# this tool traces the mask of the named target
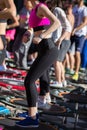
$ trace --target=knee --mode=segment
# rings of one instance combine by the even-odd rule
[[[28,77],[26,76],[24,83],[25,88],[31,89],[32,85],[33,87],[35,83],[34,81],[30,76]]]

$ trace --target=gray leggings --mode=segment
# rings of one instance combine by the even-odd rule
[[[5,48],[6,44],[6,40],[4,35],[0,35],[1,38],[4,46],[4,49],[2,50],[0,50],[0,64],[1,66],[6,57],[6,49]]]

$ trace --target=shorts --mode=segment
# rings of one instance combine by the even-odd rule
[[[74,55],[75,53],[75,43],[76,42],[72,43],[69,49],[68,53],[70,53]]]
[[[73,37],[72,35],[71,42],[72,43],[76,42],[75,43],[75,51],[77,51],[81,53],[82,53],[83,48],[85,40],[85,36],[84,35],[79,37],[79,36],[74,35]]]
[[[62,62],[63,62],[67,52],[68,52],[69,48],[71,43],[70,40],[63,40],[60,46],[60,50],[59,48],[58,53],[57,61]]]

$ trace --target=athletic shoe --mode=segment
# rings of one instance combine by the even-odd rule
[[[57,83],[59,82],[55,81],[49,85],[52,87],[55,87],[58,88],[56,87],[61,88],[63,87],[63,84],[61,83]]]
[[[41,108],[45,106],[46,104],[46,99],[42,99],[39,95],[38,100],[38,108]]]
[[[72,75],[75,73],[74,70],[70,70],[69,74]]]
[[[66,74],[74,75],[72,74],[74,74],[74,70],[73,70],[66,68]]]
[[[38,99],[38,108],[41,109],[47,106],[47,104],[51,103],[51,99],[50,95],[48,96],[45,97],[47,98],[43,98],[39,96]]]
[[[20,117],[26,117],[24,118],[28,117],[28,112],[24,112],[22,113],[17,113],[17,115],[15,116]]]
[[[67,81],[65,80],[62,82],[63,86],[63,87],[67,87]]]
[[[16,114],[17,117],[25,117],[23,118],[29,117],[28,110],[27,112],[19,113]],[[39,114],[37,113],[36,115],[38,119],[39,115]]]
[[[69,74],[70,72],[70,68],[66,68],[65,71],[66,74]]]
[[[80,68],[80,72],[85,73],[86,69],[87,68]]]
[[[29,117],[25,117],[27,118],[21,121],[16,122],[16,126],[17,126],[25,128],[29,128],[32,127],[30,128],[37,127],[39,126],[39,121],[37,116],[36,115],[36,119],[34,119],[28,116]]]
[[[72,78],[73,80],[77,81],[79,77],[79,75],[78,74],[74,74]]]
[[[51,96],[49,95],[50,96],[46,96],[46,103],[50,103],[51,101]]]

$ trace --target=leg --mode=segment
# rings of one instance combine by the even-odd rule
[[[50,92],[49,91],[49,70],[45,71],[44,73],[40,78],[40,94],[38,94],[43,96],[47,94],[46,93]]]
[[[75,57],[76,55],[75,59],[76,58],[75,62],[76,60],[75,65],[76,65],[75,68],[75,75],[73,75],[72,79],[74,80],[78,80],[79,77],[78,72],[79,74],[79,70],[81,63],[81,53],[83,49],[85,38],[84,36],[79,37],[77,36],[75,37],[76,47],[76,51],[75,55],[76,53]]]
[[[75,58],[76,56],[76,64],[75,73],[78,74],[80,68],[81,60],[80,52],[76,51]]]
[[[29,113],[30,116],[29,116],[27,121],[27,118],[24,120],[17,123],[15,124],[22,127],[25,126],[26,126],[26,127],[34,125],[32,126],[36,127],[38,126],[37,113],[37,101],[38,95],[37,90],[35,85],[35,81],[43,75],[45,71],[49,70],[48,69],[53,63],[56,59],[58,54],[57,47],[54,46],[54,44],[51,39],[44,39],[39,43],[38,48],[39,46],[38,56],[33,63],[26,76],[24,84],[26,89],[26,94],[29,110],[28,109]]]
[[[0,53],[0,65],[1,65],[5,64],[6,52],[5,45],[6,47],[6,40],[4,35],[1,35],[0,38],[0,48],[1,46]]]
[[[73,54],[71,53],[69,54],[70,64],[70,69],[73,70],[74,70],[75,62],[75,58]]]
[[[32,116],[36,115],[36,111],[38,111],[33,108],[35,107],[37,110],[37,103],[36,105],[37,101],[37,92],[35,86],[35,81],[42,76],[42,75],[50,66],[53,62],[54,61],[56,60],[57,55],[56,50],[57,52],[57,48],[54,48],[46,52],[43,56],[39,57],[38,56],[32,65],[25,79],[25,83],[27,98],[28,103],[29,107],[29,114]],[[50,60],[49,57],[50,57],[51,57]],[[48,58],[49,60],[49,61],[48,63]],[[35,112],[33,111],[35,110]]]
[[[59,81],[57,82],[61,84],[62,83],[61,76],[62,72],[61,67],[61,65],[59,61],[56,61],[54,65],[55,71],[56,80]]]
[[[63,40],[60,47],[60,50],[58,50],[58,54],[57,61],[55,63],[54,69],[55,67],[55,73],[57,81],[58,82],[56,86],[62,87],[62,82],[64,82],[65,78],[64,68],[62,62],[63,62],[67,52],[70,46],[70,40]],[[59,84],[58,85],[58,83],[59,83]]]
[[[66,57],[64,61],[65,62],[65,66],[63,62],[63,64],[65,67],[66,68],[70,69],[70,63],[69,58],[69,54],[67,52]]]
[[[38,106],[41,107],[39,106],[43,107],[41,106],[46,105],[46,103],[50,103],[51,102],[50,91],[49,82],[50,84],[49,74],[49,70],[45,71],[44,73],[40,78],[40,91],[39,95]]]

